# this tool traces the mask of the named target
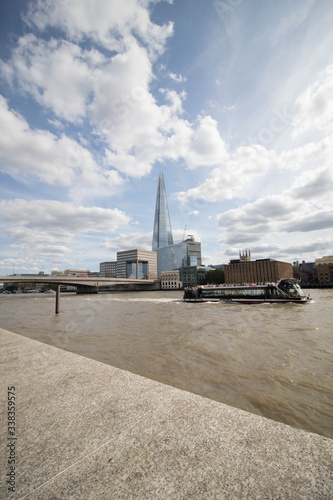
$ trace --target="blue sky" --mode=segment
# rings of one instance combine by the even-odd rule
[[[316,258],[333,254],[333,165],[333,3],[328,0],[95,0],[14,0],[1,3],[0,10],[0,231],[0,274],[33,272],[72,268],[99,270],[99,262],[115,260],[117,251],[133,248],[151,249],[157,178],[161,170],[164,174],[175,243],[181,241],[184,234],[194,234],[202,243],[204,264],[221,264],[237,257],[240,249],[250,248],[253,259],[268,257],[289,262],[297,260],[312,261]]]

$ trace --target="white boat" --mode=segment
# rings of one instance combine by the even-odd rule
[[[261,285],[253,284],[239,285],[199,286],[196,288],[188,288],[184,290],[184,301],[189,302],[206,302],[219,301],[249,304],[272,303],[305,303],[313,300],[305,294],[295,279],[282,279],[276,283],[268,283]]]

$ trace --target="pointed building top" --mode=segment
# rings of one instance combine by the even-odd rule
[[[173,244],[173,239],[170,219],[165,188],[164,179],[163,173],[160,173],[158,183],[156,201],[155,216],[153,234],[152,250],[156,252],[158,248],[168,246]]]

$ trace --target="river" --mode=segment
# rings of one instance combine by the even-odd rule
[[[181,291],[130,292],[89,295],[60,295],[60,315],[55,315],[55,296],[42,294],[0,295],[0,327],[34,339],[144,376],[290,425],[333,438],[333,372],[332,368],[333,340],[332,336],[333,314],[333,289],[323,290],[314,289],[310,293],[314,300],[306,304],[269,304],[247,305],[220,303],[184,304]]]

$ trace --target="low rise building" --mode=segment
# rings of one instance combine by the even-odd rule
[[[333,283],[333,256],[325,256],[323,257],[315,260],[316,264],[316,268],[317,278],[319,284],[329,284]]]
[[[165,271],[161,273],[161,289],[178,289],[182,288],[182,283],[180,280],[180,275],[178,270],[175,270],[171,271]]]
[[[79,276],[77,277],[84,276],[88,276],[90,272],[90,270],[82,269],[67,269],[63,271],[56,270],[51,272],[51,275],[54,276]]]
[[[206,279],[207,273],[214,269],[207,266],[200,265],[202,266],[186,266],[181,269],[181,276],[182,282],[184,287],[191,287],[199,285],[203,285],[206,284]]]

